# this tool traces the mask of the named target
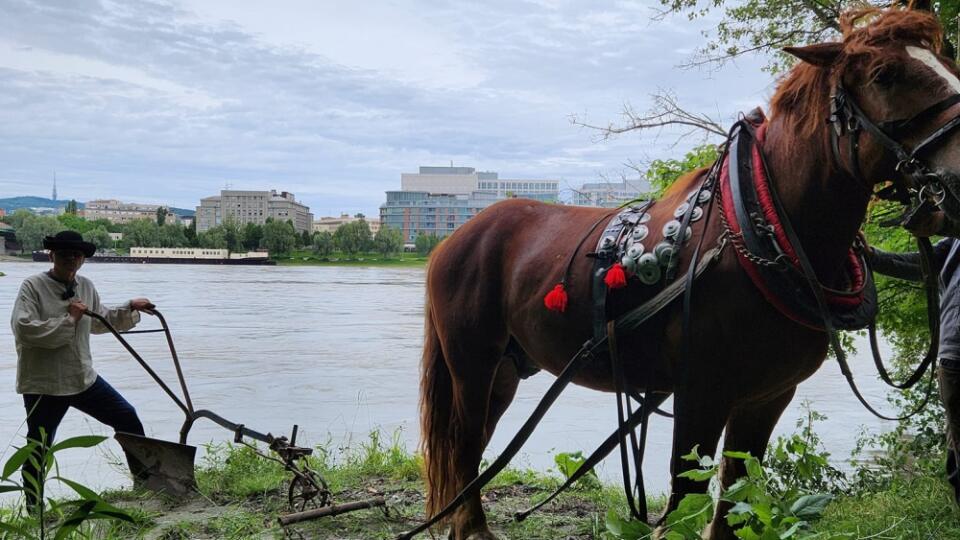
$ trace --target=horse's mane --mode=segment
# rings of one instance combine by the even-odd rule
[[[874,73],[876,69],[890,60],[893,54],[887,47],[892,43],[914,44],[939,52],[942,36],[942,30],[936,18],[929,12],[891,8],[887,9],[870,8],[846,12],[841,18],[840,23],[843,36],[843,50],[832,69],[826,69],[803,62],[798,63],[787,75],[779,85],[771,101],[771,117],[783,117],[787,129],[803,136],[811,136],[822,129],[825,118],[824,113],[829,107],[830,94],[837,77],[851,66],[861,66],[869,73]]]

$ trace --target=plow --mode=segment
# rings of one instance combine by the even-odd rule
[[[196,447],[188,444],[189,432],[198,419],[207,419],[231,432],[233,442],[248,447],[261,458],[279,463],[290,475],[287,500],[292,513],[278,517],[281,527],[308,520],[371,508],[386,508],[385,499],[381,497],[335,505],[333,495],[326,480],[311,467],[308,459],[314,449],[297,445],[299,425],[293,425],[290,436],[279,436],[254,430],[241,423],[235,423],[210,410],[195,408],[184,376],[180,360],[167,321],[157,309],[151,312],[158,320],[161,328],[118,332],[103,316],[87,310],[86,315],[98,321],[107,328],[185,415],[177,443],[129,433],[118,432],[115,437],[127,456],[135,487],[178,499],[190,496],[198,490],[195,472]],[[124,334],[164,333],[182,395],[176,393],[128,342]],[[255,442],[266,444],[267,451],[263,451]]]

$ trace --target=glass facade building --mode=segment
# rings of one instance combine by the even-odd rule
[[[434,194],[420,191],[388,191],[386,201],[380,208],[381,227],[390,227],[401,231],[406,245],[413,244],[418,234],[423,233],[444,237],[450,234],[484,209],[498,200],[495,194],[490,193],[474,192],[469,195]]]

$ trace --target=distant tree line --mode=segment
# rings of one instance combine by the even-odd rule
[[[43,238],[65,229],[77,231],[88,241],[96,245],[98,250],[137,247],[160,247],[164,248],[195,247],[228,250],[232,253],[264,249],[276,256],[288,255],[295,250],[310,250],[324,258],[338,252],[349,257],[373,251],[387,257],[403,251],[404,245],[401,231],[384,226],[375,237],[364,218],[342,224],[333,232],[297,233],[292,222],[268,218],[263,225],[253,223],[241,224],[231,218],[204,232],[197,232],[195,220],[189,227],[165,223],[169,210],[162,207],[158,209],[156,219],[138,219],[125,224],[116,224],[105,219],[87,220],[77,215],[75,205],[68,205],[68,211],[57,216],[36,215],[25,209],[20,209],[0,219],[14,227],[23,252],[42,249]],[[422,235],[416,238],[417,251],[427,255],[440,240],[435,235]],[[122,233],[122,240],[115,243],[109,233]]]

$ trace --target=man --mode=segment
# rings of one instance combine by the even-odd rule
[[[904,226],[917,235],[923,237],[942,235],[947,237],[934,244],[931,264],[934,269],[940,269],[940,319],[939,362],[937,373],[941,400],[945,408],[948,454],[946,467],[948,480],[953,488],[956,502],[960,505],[960,429],[960,267],[960,225],[951,221],[940,211],[922,213],[910,219]],[[890,253],[868,246],[865,250],[868,262],[874,271],[892,277],[914,281],[922,281],[919,253]]]
[[[27,415],[28,439],[43,443],[38,457],[52,444],[58,427],[68,408],[73,407],[118,431],[144,435],[144,430],[134,408],[93,369],[89,345],[89,333],[104,333],[108,331],[104,325],[91,317],[83,317],[86,310],[103,315],[118,331],[128,330],[139,322],[139,311],[150,313],[155,306],[144,298],[133,299],[120,307],[108,308],[101,305],[98,293],[90,280],[77,274],[87,257],[92,256],[96,250],[94,244],[84,241],[79,233],[67,230],[45,238],[43,247],[49,250],[53,266],[51,270],[28,277],[21,286],[14,307],[11,321],[18,357],[16,391],[22,394]],[[43,504],[42,481],[35,466],[28,460],[22,468],[26,490],[28,508],[35,509],[38,504]]]

